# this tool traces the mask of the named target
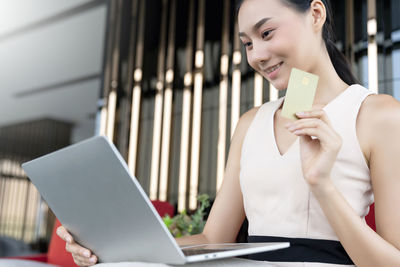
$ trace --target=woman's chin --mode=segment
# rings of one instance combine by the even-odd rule
[[[285,90],[287,87],[287,83],[279,82],[271,82],[271,83],[275,89],[276,88],[279,91]]]
[[[278,79],[272,79],[274,80],[269,79],[269,77],[264,76],[265,79],[275,88],[279,91],[285,90],[287,89],[288,81],[289,80],[283,79],[280,77],[276,78]]]

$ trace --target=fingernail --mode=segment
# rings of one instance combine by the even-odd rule
[[[69,236],[66,237],[67,242],[71,243],[72,242],[72,238]]]
[[[285,127],[288,128],[292,126],[294,124],[290,122],[290,123],[285,124]]]
[[[305,115],[307,113],[303,112],[296,112],[296,115],[301,116]]]
[[[83,253],[85,257],[90,257],[90,255],[89,251],[86,251]]]
[[[93,263],[97,262],[96,261],[95,257],[91,257],[93,258],[90,258],[90,262]]]

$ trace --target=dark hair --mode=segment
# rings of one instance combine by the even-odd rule
[[[323,31],[322,36],[326,46],[327,50],[336,72],[343,81],[349,85],[354,84],[359,82],[355,77],[352,72],[351,67],[347,59],[340,50],[336,47],[335,42],[334,26],[332,10],[330,0],[321,0],[325,6],[326,10],[326,19],[325,23],[323,27]],[[310,7],[312,0],[280,0],[284,4],[296,10],[301,13],[305,13]],[[238,13],[241,5],[245,0],[237,0],[236,12]]]

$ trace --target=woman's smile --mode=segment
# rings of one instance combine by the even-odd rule
[[[268,78],[272,80],[273,79],[277,77],[275,76],[277,76],[281,66],[282,66],[283,62],[281,62],[277,64],[267,68],[263,69],[263,73],[264,72],[267,74]]]

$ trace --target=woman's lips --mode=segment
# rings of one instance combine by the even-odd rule
[[[264,71],[267,75],[269,79],[274,79],[277,75],[279,71],[281,66],[282,66],[283,62],[280,62],[280,63],[273,66],[264,70]]]

